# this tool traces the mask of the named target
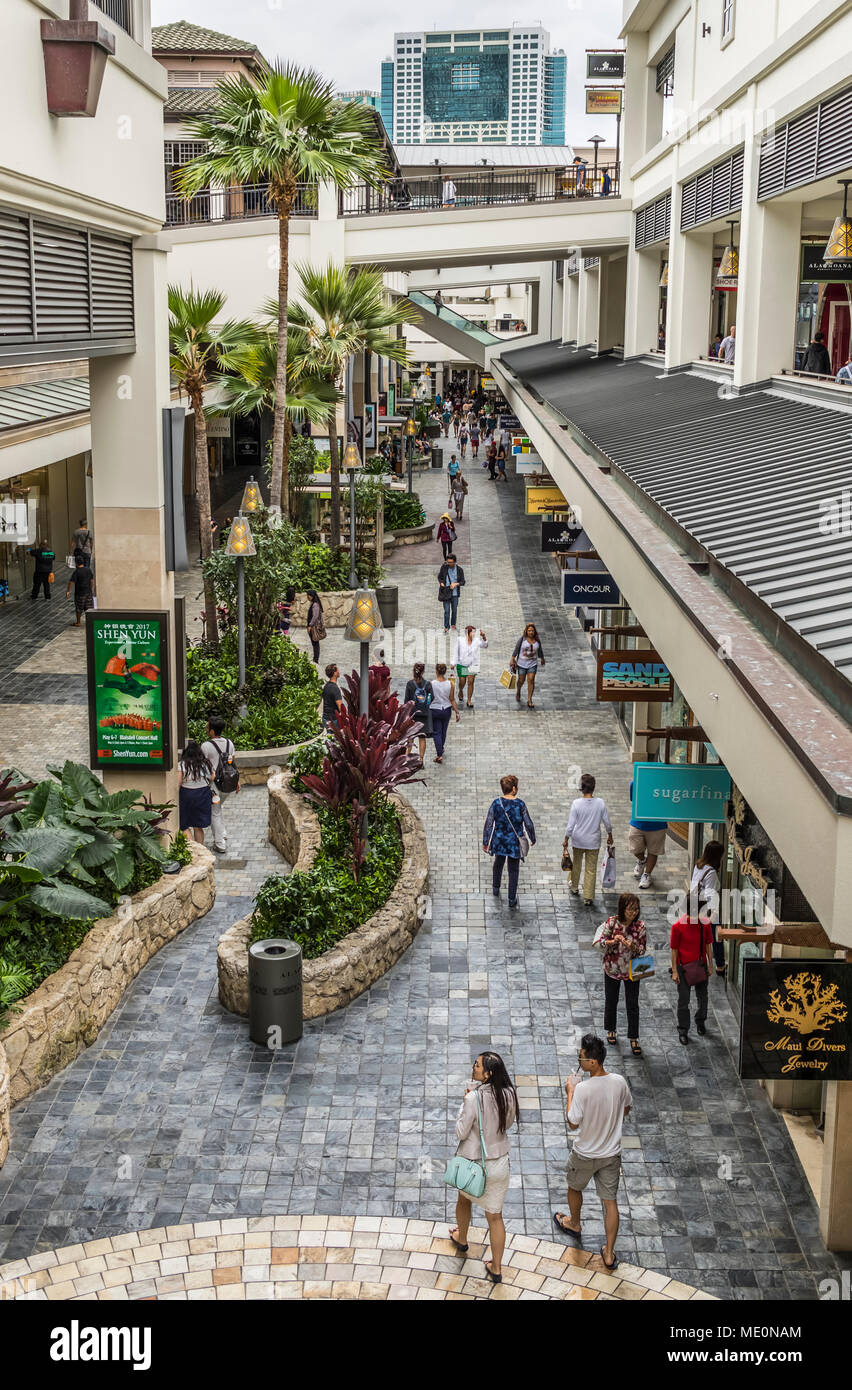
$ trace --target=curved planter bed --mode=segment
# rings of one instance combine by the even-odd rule
[[[435,526],[435,522],[429,523],[428,522],[416,527],[385,532],[384,545],[385,554],[397,547],[422,543],[432,539]]]
[[[96,923],[63,966],[42,982],[19,1006],[0,1037],[0,1164],[8,1152],[8,1116],[10,1108],[43,1086],[93,1042],[137,974],[155,953],[211,908],[215,898],[213,855],[199,843],[190,845],[193,860],[176,875],[163,878],[134,897],[119,912]]]
[[[392,795],[399,813],[403,845],[403,861],[397,882],[384,906],[323,956],[303,962],[303,1018],[320,1017],[346,1005],[374,983],[401,957],[420,928],[423,897],[428,887],[428,855],[425,833],[419,817],[404,797]],[[269,840],[296,870],[305,871],[311,868],[320,845],[320,826],[309,804],[278,775],[269,780]],[[218,950],[219,1000],[227,1010],[243,1016],[248,1015],[248,951],[252,923],[248,917],[234,924],[220,939]]]
[[[258,785],[269,782],[269,778],[279,773],[288,764],[292,754],[320,740],[324,735],[320,733],[310,739],[298,744],[284,747],[272,747],[264,749],[236,751],[234,760],[239,770],[241,785]]]

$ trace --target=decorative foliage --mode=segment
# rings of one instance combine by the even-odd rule
[[[321,694],[321,683],[314,665],[286,636],[275,634],[268,637],[258,659],[247,667],[245,689],[239,690],[236,630],[232,627],[226,633],[219,657],[213,657],[196,648],[187,652],[187,691],[188,735],[197,740],[203,740],[209,716],[217,712],[225,719],[229,734],[238,749],[285,746],[311,739],[319,730],[318,706]],[[240,718],[239,711],[245,703],[249,713]]]

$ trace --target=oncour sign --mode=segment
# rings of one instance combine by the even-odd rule
[[[618,608],[622,605],[620,591],[612,575],[605,571],[583,571],[563,570],[562,575],[563,585],[562,606],[583,606],[589,608]],[[629,657],[631,654],[617,653]]]
[[[724,821],[726,806],[731,794],[731,777],[726,767],[716,764],[667,764],[652,762],[634,763],[632,817],[637,820],[674,820],[683,822],[712,823]]]

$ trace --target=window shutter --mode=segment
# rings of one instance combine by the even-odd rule
[[[130,244],[92,232],[91,237],[91,297],[94,334],[125,337],[134,334],[134,322],[132,249]]]
[[[87,338],[90,334],[88,238],[85,231],[33,220],[33,234],[36,308],[39,338]]]
[[[31,338],[35,330],[30,251],[30,232],[28,219],[0,211],[0,339],[17,340]]]

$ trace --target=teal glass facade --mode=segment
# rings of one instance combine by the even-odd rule
[[[545,56],[544,87],[544,115],[542,137],[542,144],[561,146],[565,144],[565,115],[566,101],[567,59],[565,54],[553,54]]]
[[[390,138],[394,139],[394,61],[382,61],[381,68],[380,105],[379,109],[383,124]]]
[[[432,122],[505,121],[508,117],[509,61],[508,45],[492,45],[481,49],[479,45],[460,45],[457,40],[455,48],[427,48],[423,59],[423,98],[425,119]]]

